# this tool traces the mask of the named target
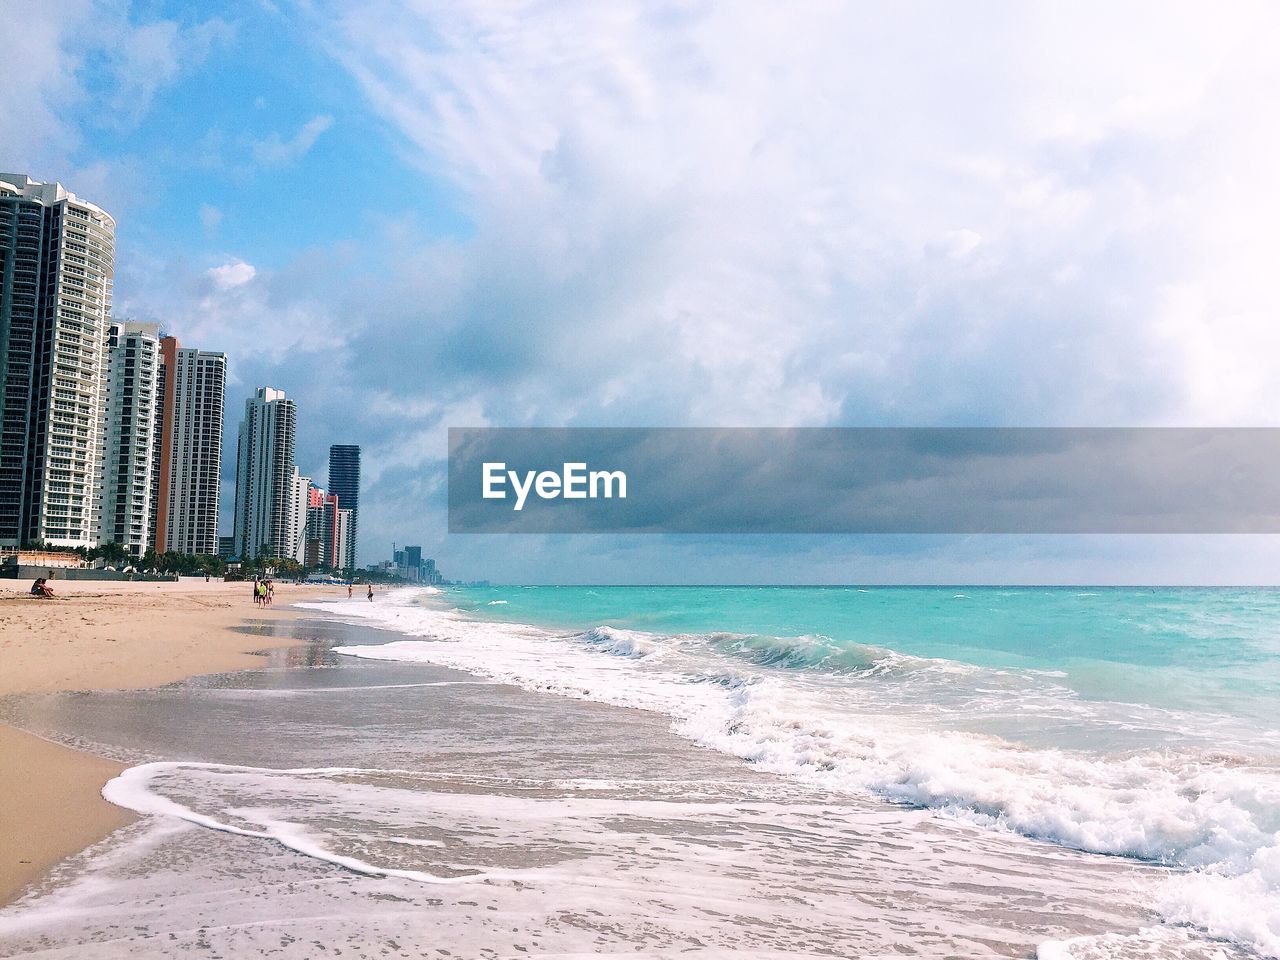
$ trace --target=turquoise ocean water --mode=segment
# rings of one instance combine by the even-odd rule
[[[749,942],[758,910],[773,910],[770,931],[792,931],[797,957],[843,945],[841,955],[1028,956],[1028,940],[1041,960],[1248,960],[1280,957],[1280,590],[1250,589],[916,587],[496,587],[481,589],[397,589],[303,602],[318,619],[298,623],[328,650],[318,668],[222,679],[222,684],[32,703],[36,720],[67,711],[71,731],[171,732],[205,731],[204,745],[154,745],[106,790],[109,798],[154,820],[64,894],[9,915],[10,928],[35,942],[81,915],[86,896],[111,935],[138,911],[101,895],[123,888],[126,901],[153,870],[152,848],[174,835],[176,863],[224,864],[247,838],[259,855],[284,848],[307,861],[286,860],[263,890],[305,890],[300,916],[335,915],[344,951],[385,901],[413,905],[389,921],[395,943],[434,929],[407,884],[462,884],[454,936],[481,938],[489,911],[505,943],[515,916],[539,918],[550,903],[575,917],[601,917],[618,943],[654,943],[653,916],[666,915],[694,947],[714,931],[722,946]],[[237,876],[232,903],[191,885],[188,927],[245,931]],[[324,886],[300,884],[320,862],[367,876],[336,911]],[[708,917],[698,911],[703,892],[745,882]],[[480,862],[515,871],[497,876],[441,877]],[[594,943],[571,935],[558,955],[581,955]],[[188,833],[172,834],[175,819],[217,834],[213,840]],[[279,940],[272,927],[244,935],[258,946]],[[500,896],[482,909],[476,890]]]
[[[406,635],[406,641],[339,651],[352,656],[433,663],[463,669],[542,692],[666,714],[679,735],[775,774],[826,789],[873,797],[1073,849],[1161,865],[1173,871],[1150,905],[1164,930],[1183,930],[1216,941],[1257,956],[1280,957],[1280,591],[1254,588],[806,587],[501,587],[392,592],[380,604],[352,606],[352,612]],[[1168,946],[1139,941],[1096,941],[1045,948],[1052,957],[1169,956]]]
[[[732,633],[752,640],[737,645],[740,657],[784,669],[839,671],[850,655],[881,649],[915,657],[945,660],[986,668],[1059,674],[1064,685],[1087,700],[1124,702],[1235,718],[1266,733],[1280,723],[1280,590],[1251,588],[1046,587],[561,587],[454,588],[448,598],[462,611],[489,619],[530,623],[551,629],[576,630],[601,625],[668,635]],[[788,642],[800,638],[813,641],[803,646]]]

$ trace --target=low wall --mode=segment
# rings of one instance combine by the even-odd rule
[[[130,574],[111,570],[87,568],[56,568],[25,566],[0,566],[0,578],[35,581],[39,577],[55,580],[102,581],[177,582],[179,578],[175,575],[149,574]]]

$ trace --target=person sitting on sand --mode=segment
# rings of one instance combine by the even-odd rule
[[[46,578],[40,577],[35,580],[30,591],[31,595],[42,598],[55,598],[55,594],[48,585]]]

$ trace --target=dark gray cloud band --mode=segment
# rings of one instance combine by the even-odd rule
[[[933,534],[1280,533],[1280,429],[1264,428],[453,428],[449,429],[449,529],[451,533],[929,533]],[[519,511],[512,470],[525,485],[530,471],[563,475],[569,463],[585,465],[584,471],[623,471],[627,496],[606,496],[603,479],[594,485],[597,496],[566,500],[550,481],[529,490]],[[485,498],[485,464],[505,464],[489,468],[491,493],[505,496]],[[586,478],[575,486],[589,494],[592,484]]]

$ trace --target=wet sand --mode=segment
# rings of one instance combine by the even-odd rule
[[[294,643],[288,638],[249,635],[234,629],[252,620],[269,622],[293,619],[302,612],[287,608],[291,601],[336,594],[336,588],[277,585],[275,602],[269,609],[252,605],[249,585],[190,578],[174,583],[128,583],[56,580],[52,585],[60,598],[51,602],[30,598],[28,581],[0,581],[0,696],[64,691],[145,688],[203,674],[241,669],[262,663],[253,652]],[[75,853],[133,819],[131,815],[100,798],[101,786],[122,769],[121,765],[0,724],[0,810],[4,814],[0,836],[0,904],[7,903],[66,856]]]

